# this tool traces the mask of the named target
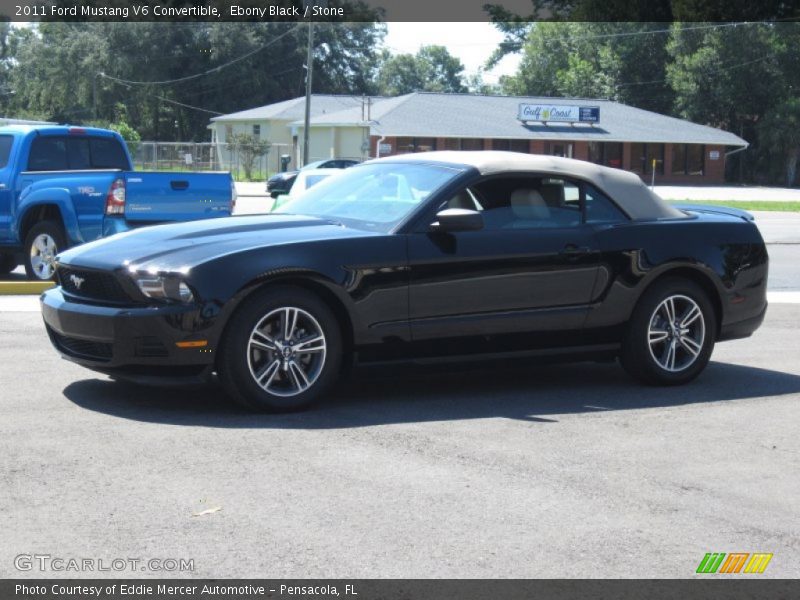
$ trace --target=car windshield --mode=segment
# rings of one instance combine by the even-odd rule
[[[334,220],[353,227],[386,232],[390,231],[435,191],[462,172],[458,168],[420,164],[386,162],[355,166],[328,178],[277,209],[277,213],[317,216]]]

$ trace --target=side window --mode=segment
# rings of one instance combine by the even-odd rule
[[[505,177],[489,179],[473,187],[483,208],[484,226],[486,230],[511,229],[563,228],[577,226],[581,224],[580,188],[573,182],[559,178],[533,177]]]
[[[454,208],[481,211],[483,208],[474,191],[469,188],[465,188],[456,194],[440,208],[445,208],[449,209]]]
[[[112,169],[129,170],[130,167],[127,156],[122,146],[118,140],[114,138],[90,138],[90,147],[92,168],[99,169]]]
[[[35,137],[31,145],[29,160],[27,169],[30,171],[49,171],[68,170],[66,142],[65,138],[53,137],[41,137]]]
[[[622,212],[607,196],[589,184],[585,184],[585,222],[588,224],[593,224],[612,223],[626,221],[627,217]]]
[[[8,163],[14,139],[12,135],[0,135],[0,169],[5,168]]]

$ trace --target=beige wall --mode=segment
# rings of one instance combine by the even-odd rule
[[[368,133],[367,128],[355,126],[320,126],[311,128],[309,143],[310,148],[309,155],[309,162],[333,158],[346,158],[359,159],[366,158],[366,153],[362,152],[361,146]],[[298,159],[302,159],[303,126],[299,126],[297,130],[298,145],[297,149]]]
[[[291,129],[287,120],[244,120],[242,121],[233,121],[213,122],[210,127],[213,133],[212,140],[219,144],[217,148],[217,156],[223,168],[230,168],[231,157],[224,145],[228,143],[228,132],[235,134],[247,133],[252,134],[254,125],[260,125],[260,139],[269,141],[271,145],[268,160],[271,172],[277,170],[280,154],[293,154]]]

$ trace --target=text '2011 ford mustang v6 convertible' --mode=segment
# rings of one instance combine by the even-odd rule
[[[274,213],[159,226],[125,233],[63,252],[58,259],[58,286],[42,295],[43,315],[51,342],[65,358],[116,378],[148,381],[207,378],[214,372],[232,397],[252,409],[295,410],[320,397],[348,363],[430,357],[524,353],[586,359],[618,357],[629,374],[646,383],[668,385],[688,382],[705,369],[716,341],[749,336],[761,323],[766,312],[767,249],[749,214],[719,207],[681,211],[662,202],[633,174],[576,160],[498,152],[436,152],[372,160],[324,181]]]

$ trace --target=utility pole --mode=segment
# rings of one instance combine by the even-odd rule
[[[311,99],[313,68],[313,48],[314,26],[314,20],[309,22],[306,74],[306,87],[305,106],[304,129],[303,152],[303,167],[309,162],[310,119]]]
[[[93,113],[94,119],[98,119],[98,100],[97,95],[98,77],[104,77],[105,73],[101,71],[96,73],[93,78],[93,87],[92,91],[93,107]]]
[[[93,87],[92,91],[93,105],[93,115],[94,119],[98,119],[97,100],[97,79],[100,73],[96,73],[93,79]]]

